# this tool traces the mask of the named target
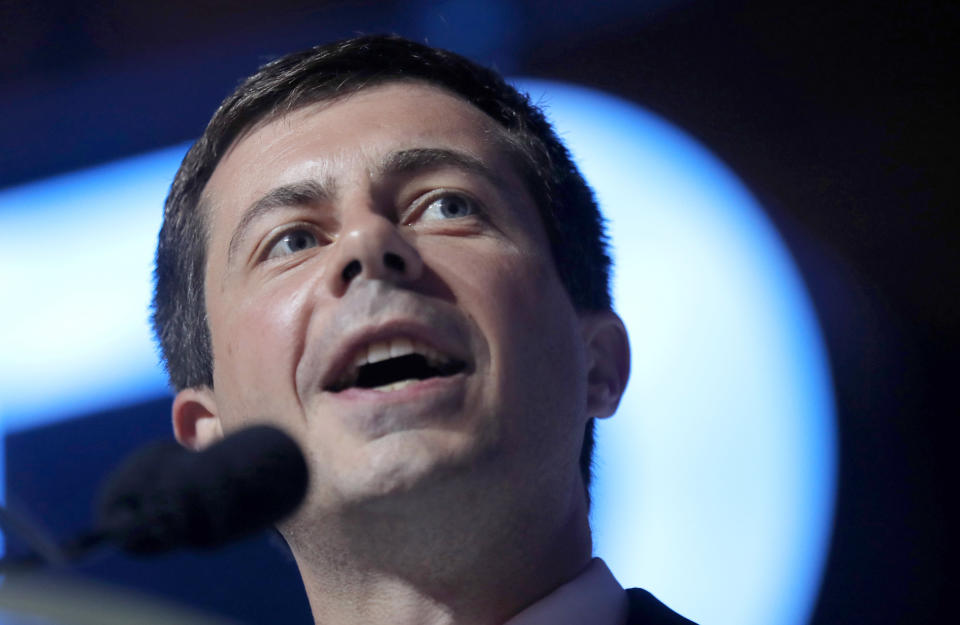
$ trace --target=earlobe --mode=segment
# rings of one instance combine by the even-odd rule
[[[201,450],[223,438],[223,431],[217,412],[216,403],[211,389],[207,387],[198,387],[181,390],[175,396],[172,407],[172,417],[174,433],[178,442],[185,447],[195,450]]]
[[[588,312],[581,316],[581,325],[587,353],[587,416],[603,418],[612,416],[615,412],[626,387],[630,368],[630,349],[625,327],[621,319],[612,311]]]

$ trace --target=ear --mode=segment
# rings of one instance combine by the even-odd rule
[[[587,416],[605,418],[613,415],[625,390],[630,371],[630,352],[628,339],[625,327],[621,319],[612,311],[583,312],[580,317],[582,334],[587,352]]]
[[[175,437],[182,446],[195,450],[201,450],[223,438],[223,432],[221,423],[217,413],[216,402],[212,390],[208,387],[198,387],[181,390],[177,393],[174,399],[172,407],[172,420]]]

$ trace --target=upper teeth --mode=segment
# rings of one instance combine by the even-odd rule
[[[354,370],[365,364],[370,364],[410,354],[416,353],[425,357],[431,366],[437,366],[448,360],[440,352],[420,342],[404,337],[400,337],[387,340],[374,342],[359,350],[353,365]]]
[[[425,358],[429,366],[439,369],[451,360],[433,348],[415,340],[405,337],[398,337],[392,339],[373,342],[360,348],[351,366],[346,369],[340,378],[331,388],[342,389],[354,385],[359,377],[359,371],[362,366],[412,354],[419,354]]]

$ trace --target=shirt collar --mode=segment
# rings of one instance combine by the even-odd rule
[[[593,558],[577,577],[557,588],[550,594],[528,607],[503,625],[581,625],[586,622],[595,625],[623,625],[626,621],[628,603],[625,591],[617,581],[601,558]]]

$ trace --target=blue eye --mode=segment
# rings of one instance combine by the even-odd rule
[[[318,246],[319,242],[317,236],[309,230],[304,228],[298,228],[287,231],[271,245],[266,258],[274,258],[281,257],[297,253]]]
[[[478,212],[476,204],[470,198],[460,195],[450,194],[438,197],[430,201],[426,208],[421,215],[420,219],[451,219],[469,216]]]

